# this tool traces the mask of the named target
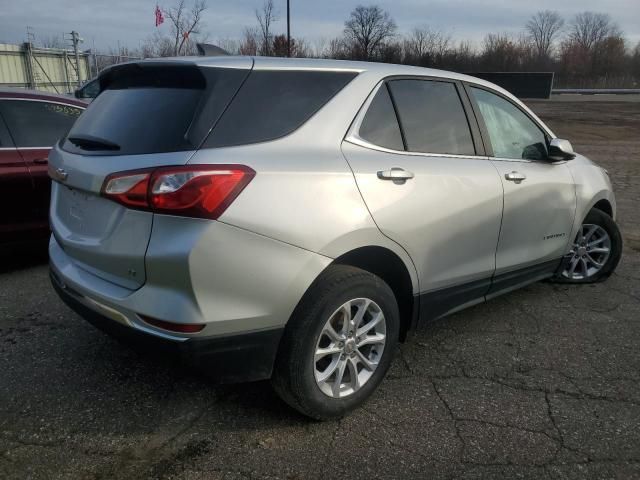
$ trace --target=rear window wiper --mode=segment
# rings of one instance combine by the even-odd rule
[[[67,140],[82,149],[91,151],[118,150],[121,148],[118,144],[102,138],[91,135],[76,134],[67,138]]]

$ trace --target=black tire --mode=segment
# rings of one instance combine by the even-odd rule
[[[603,228],[609,236],[611,241],[611,250],[609,256],[604,265],[598,272],[593,275],[586,278],[578,279],[566,278],[561,271],[555,276],[553,280],[558,283],[581,284],[597,283],[606,280],[615,270],[621,258],[623,247],[623,240],[619,228],[613,219],[603,211],[593,207],[581,224],[594,224]]]
[[[310,287],[296,308],[289,321],[280,345],[272,379],[272,385],[280,397],[289,405],[303,414],[317,420],[339,418],[360,405],[369,397],[381,382],[392,362],[397,346],[400,322],[397,301],[392,291],[384,281],[372,273],[351,266],[334,265],[327,268]],[[362,387],[348,396],[341,398],[331,397],[322,392],[315,379],[314,355],[319,336],[331,315],[344,303],[355,298],[367,298],[373,300],[383,312],[386,324],[386,340],[378,365],[372,375]]]

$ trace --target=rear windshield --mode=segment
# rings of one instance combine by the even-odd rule
[[[248,70],[211,68],[157,66],[153,67],[142,67],[138,65],[129,65],[101,77],[101,91],[67,135],[63,149],[77,153],[103,155],[127,155],[192,150],[198,148],[215,122],[222,113],[248,73]]]
[[[297,129],[351,81],[358,74],[354,72],[319,71],[255,70],[249,76],[223,116],[207,138],[204,147],[217,147],[242,145],[272,140],[286,135]]]

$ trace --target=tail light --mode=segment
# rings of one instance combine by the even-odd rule
[[[241,192],[255,175],[255,171],[243,165],[190,165],[186,166],[131,171],[116,173],[108,176],[103,184],[102,195],[130,208],[182,216],[217,219]]]

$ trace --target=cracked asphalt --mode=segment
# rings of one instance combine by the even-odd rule
[[[176,365],[137,354],[94,329],[65,307],[49,285],[45,256],[29,251],[6,255],[0,275],[0,478],[161,479],[330,478],[532,478],[537,479],[640,478],[640,101],[572,101],[557,99],[529,103],[559,135],[570,138],[577,149],[610,170],[619,203],[619,219],[626,245],[620,268],[605,284],[574,286],[539,283],[439,321],[415,333],[400,349],[386,381],[365,406],[339,422],[313,423],[294,413],[279,401],[266,382],[221,387]]]

